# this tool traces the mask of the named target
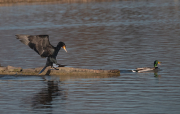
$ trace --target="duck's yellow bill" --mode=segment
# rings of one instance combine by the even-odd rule
[[[65,46],[61,47],[67,52],[66,47]]]
[[[161,62],[158,62],[158,64],[161,64]]]

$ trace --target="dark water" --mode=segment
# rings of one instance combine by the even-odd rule
[[[138,1],[133,1],[129,0],[126,1],[92,2],[86,3],[68,3],[60,4],[56,3],[40,5],[24,5],[2,6],[0,8],[0,63],[4,66],[10,65],[25,68],[31,68],[44,66],[47,59],[41,58],[32,50],[20,42],[15,38],[15,34],[46,34],[50,35],[50,41],[53,46],[57,45],[57,42],[62,41],[66,43],[68,53],[62,50],[59,53],[57,58],[59,63],[73,67],[97,69],[121,69],[119,70],[133,69],[137,67],[152,66],[154,60],[158,60],[162,62],[161,71],[156,74],[152,73],[121,73],[119,77],[99,78],[95,76],[88,78],[76,78],[67,76],[67,79],[62,79],[62,77],[48,76],[43,77],[35,76],[0,76],[0,107],[1,113],[12,113],[16,114],[23,113],[46,113],[50,114],[65,113],[71,114],[72,113],[82,114],[87,113],[111,114],[118,113],[140,113],[178,114],[180,111],[180,75],[179,71],[180,65],[180,38],[180,0],[154,0],[148,1],[144,0]]]

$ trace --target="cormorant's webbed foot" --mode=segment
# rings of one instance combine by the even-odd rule
[[[56,64],[54,64],[50,67],[54,69],[52,70],[59,70],[57,67],[59,66]]]
[[[63,67],[67,66],[67,65],[55,64],[59,66],[57,67]]]
[[[60,70],[58,68],[54,67],[52,67],[56,70]]]

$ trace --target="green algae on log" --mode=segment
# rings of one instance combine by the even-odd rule
[[[81,76],[85,75],[83,76],[92,75],[105,75],[120,76],[120,71],[116,69],[110,70],[106,70],[98,69],[100,70],[88,69],[79,68],[65,67],[58,67],[59,70],[55,70],[50,68],[52,67],[48,67],[39,75],[50,75],[59,76],[63,76],[70,75],[68,76],[75,75],[79,75],[77,76],[83,75]],[[35,68],[23,69],[20,67],[6,66],[8,67],[0,67],[0,75],[38,75],[39,73],[43,67]]]

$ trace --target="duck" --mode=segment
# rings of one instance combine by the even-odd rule
[[[162,64],[161,63],[160,61],[156,60],[154,62],[154,67],[149,68],[151,67],[138,68],[137,67],[134,71],[133,69],[132,72],[143,72],[154,71],[158,71],[159,70],[158,65]]]
[[[29,35],[19,34],[15,36],[17,37],[16,38],[22,42],[23,44],[27,45],[36,52],[43,58],[47,58],[46,65],[44,67],[39,73],[40,74],[47,68],[45,67],[51,66],[52,69],[52,67],[56,70],[60,70],[55,67],[59,66],[62,67],[65,65],[58,64],[56,59],[56,55],[57,57],[59,50],[60,52],[61,47],[67,52],[65,43],[60,41],[57,45],[56,47],[52,46],[49,41],[49,35]]]

